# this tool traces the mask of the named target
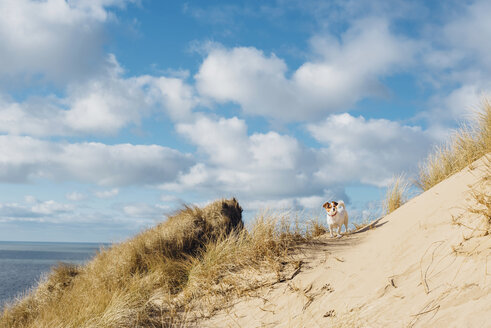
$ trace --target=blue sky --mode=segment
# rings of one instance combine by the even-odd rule
[[[217,198],[235,196],[243,206],[248,220],[262,209],[294,209],[317,215],[324,200],[345,199],[353,221],[376,216],[384,189],[394,175],[403,172],[413,176],[421,160],[456,127],[458,121],[468,118],[491,88],[491,22],[486,14],[491,12],[490,1],[389,1],[330,1],[304,0],[250,1],[50,0],[46,1],[0,0],[0,240],[71,241],[119,241],[160,221],[184,204],[203,205]]]

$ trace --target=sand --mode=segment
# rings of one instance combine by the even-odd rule
[[[491,237],[486,231],[487,217],[469,212],[468,207],[477,208],[470,194],[471,189],[481,188],[487,195],[491,194],[490,167],[481,159],[462,171],[421,194],[378,222],[376,228],[360,233],[348,235],[338,239],[323,235],[314,243],[305,246],[296,253],[304,262],[300,272],[293,279],[259,290],[254,295],[236,300],[232,306],[199,323],[200,327],[491,327]]]

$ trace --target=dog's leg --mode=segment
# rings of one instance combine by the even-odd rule
[[[333,226],[332,225],[328,225],[331,238],[332,237],[334,237],[333,234]]]

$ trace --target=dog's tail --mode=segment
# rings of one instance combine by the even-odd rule
[[[338,202],[338,206],[342,206],[345,210],[346,209],[345,204],[343,200],[339,200]]]

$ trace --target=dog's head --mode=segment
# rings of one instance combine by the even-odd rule
[[[337,210],[338,202],[334,201],[330,201],[332,202],[327,202],[323,204],[323,206],[326,210],[329,215],[334,216],[337,212]]]

